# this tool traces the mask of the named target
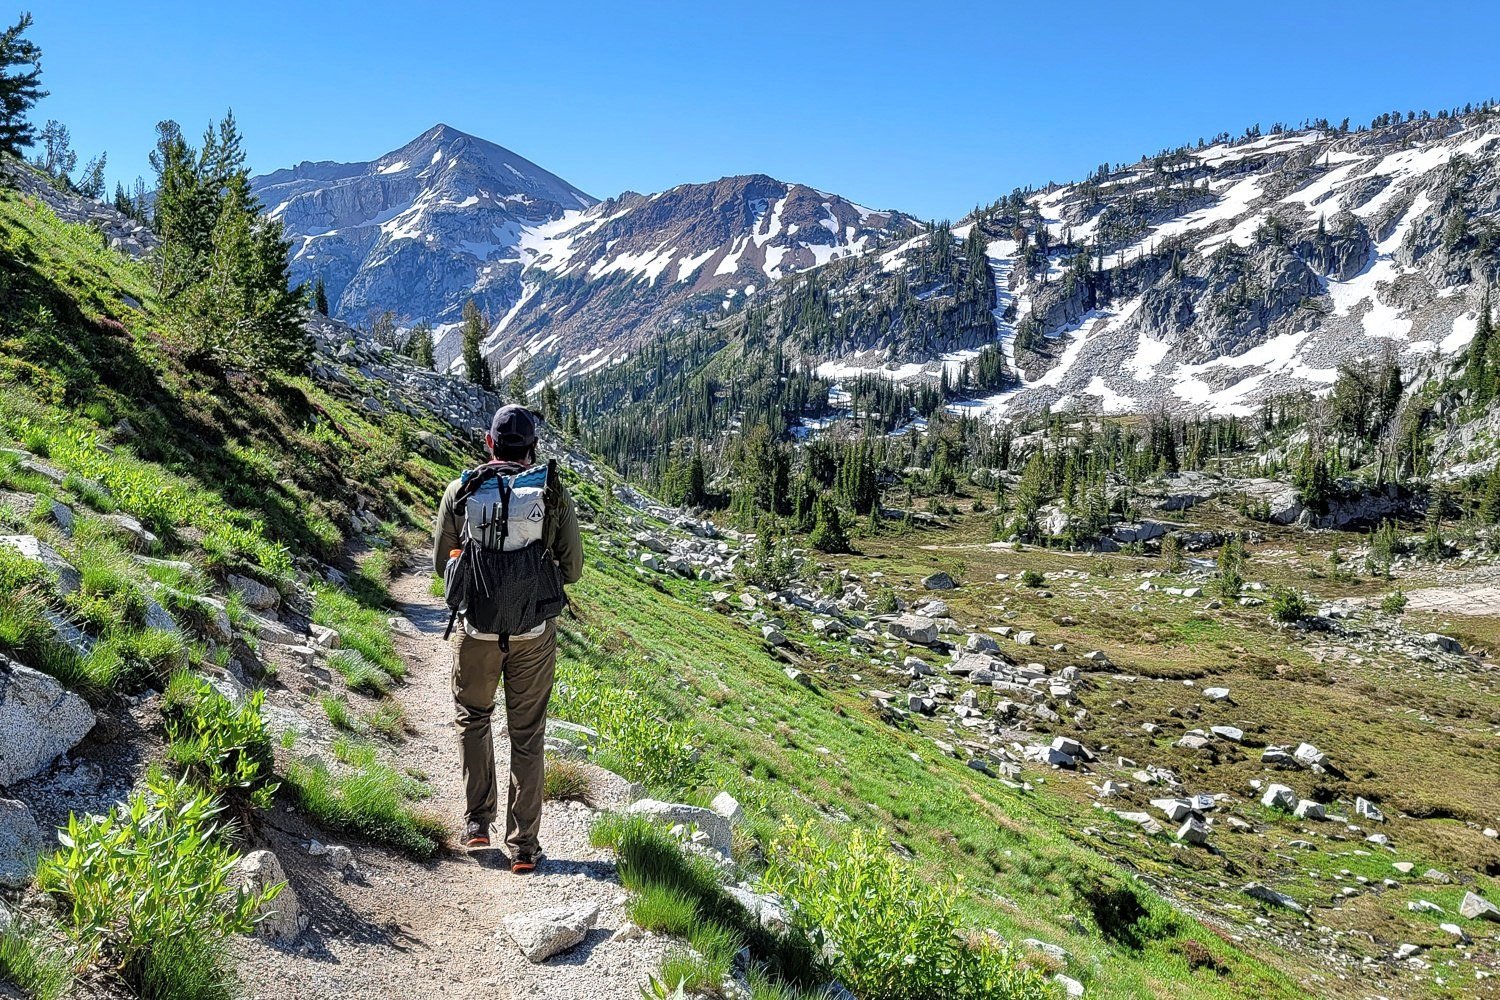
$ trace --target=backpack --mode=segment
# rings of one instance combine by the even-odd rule
[[[528,632],[559,614],[566,600],[560,570],[543,540],[550,513],[548,499],[555,496],[556,462],[507,475],[497,463],[464,472],[454,499],[454,510],[464,512],[460,554],[449,560],[444,575],[445,595],[450,611],[446,640],[458,615],[479,631],[498,635],[503,648],[508,648],[509,636]]]

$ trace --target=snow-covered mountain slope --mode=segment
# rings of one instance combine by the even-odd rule
[[[1064,187],[1032,198],[1054,246],[1043,287],[1038,268],[1024,284],[1033,299],[1029,313],[1042,349],[1020,359],[1028,386],[1017,402],[1139,411],[1162,401],[1243,414],[1271,391],[1328,389],[1341,362],[1393,352],[1409,367],[1425,356],[1461,352],[1472,336],[1483,295],[1496,270],[1496,223],[1500,208],[1500,121],[1485,113],[1462,120],[1415,121],[1361,133],[1311,130],[1189,150],[1143,162],[1095,183]],[[1068,281],[1061,260],[1079,248],[1095,258],[1089,272]]]
[[[527,268],[518,307],[498,320],[486,345],[508,371],[523,355],[534,372],[553,370],[566,378],[620,359],[657,332],[699,315],[714,317],[752,300],[774,282],[840,260],[860,256],[917,225],[915,219],[897,212],[869,210],[836,195],[758,175],[723,178],[713,183],[681,185],[651,196],[629,193],[525,234],[521,242]]]
[[[292,240],[293,272],[298,279],[324,278],[336,316],[363,324],[373,314],[390,308],[404,325],[426,320],[437,328],[439,364],[451,364],[459,353],[457,325],[464,302],[472,296],[489,319],[487,350],[498,371],[508,371],[523,355],[532,371],[572,374],[623,356],[658,330],[698,313],[715,314],[744,302],[780,278],[873,249],[916,224],[908,215],[865,208],[835,195],[761,175],[729,177],[708,184],[685,184],[651,196],[629,192],[602,203],[504,148],[441,125],[369,164],[306,163],[254,179],[255,191]]]
[[[1040,409],[1133,412],[1168,406],[1247,414],[1272,392],[1328,389],[1343,362],[1394,352],[1409,372],[1428,359],[1460,353],[1472,337],[1481,302],[1500,262],[1500,115],[1482,110],[1462,117],[1406,121],[1361,131],[1311,129],[1175,150],[1071,184],[1006,198],[954,228],[957,237],[981,227],[996,284],[999,339],[1022,376],[1020,387],[954,408],[1002,414]],[[858,358],[821,368],[834,377],[875,369],[897,378],[932,377],[942,362],[883,367]],[[970,352],[948,354],[949,374]]]
[[[372,314],[388,309],[409,321],[456,322],[468,297],[496,316],[515,304],[523,262],[519,246],[522,233],[594,206],[597,200],[507,149],[440,124],[400,148],[373,161],[360,163],[307,162],[252,179],[253,188],[270,215],[281,220],[292,245],[292,272],[296,280],[324,279],[335,316],[353,323],[368,323]]]

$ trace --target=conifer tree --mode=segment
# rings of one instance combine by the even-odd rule
[[[329,304],[324,280],[320,274],[315,280],[313,294],[313,304],[315,311],[324,316],[329,316]]]
[[[239,132],[231,113],[205,134],[202,150],[191,149],[174,122],[158,125],[158,143],[150,158],[159,176],[153,226],[162,244],[157,260],[159,293],[167,306],[167,327],[194,360],[255,370],[298,371],[305,368],[312,349],[301,319],[305,289],[290,287],[286,242],[280,222],[260,216],[260,204],[251,191]]]
[[[530,382],[529,368],[527,355],[523,352],[517,359],[507,382],[506,389],[506,395],[509,401],[523,406],[527,405]]]
[[[1496,337],[1492,313],[1490,296],[1487,290],[1476,324],[1476,332],[1467,352],[1466,382],[1472,391],[1475,401],[1482,405],[1488,403],[1495,395],[1500,385],[1500,337]]]
[[[809,537],[809,543],[813,548],[826,553],[850,552],[850,541],[837,506],[826,494],[818,497],[816,504],[815,524]]]
[[[482,356],[481,343],[485,330],[485,321],[473,299],[469,299],[463,308],[462,317],[462,354],[467,378],[470,382],[487,390],[493,390],[494,386],[490,366],[487,359]]]
[[[435,357],[434,342],[431,326],[423,321],[417,324],[413,329],[407,342],[405,353],[417,364],[425,368],[433,368]]]
[[[22,13],[17,22],[0,34],[0,152],[19,157],[22,149],[34,143],[35,132],[26,115],[36,102],[48,94],[39,87],[41,50],[24,35],[33,23],[30,13]]]
[[[541,402],[543,417],[548,423],[555,424],[560,423],[560,401],[558,392],[551,378],[548,378],[543,385]]]

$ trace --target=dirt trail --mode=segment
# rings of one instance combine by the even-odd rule
[[[659,966],[664,943],[659,939],[609,941],[612,932],[625,922],[622,894],[610,856],[589,846],[587,837],[593,811],[575,803],[547,803],[541,838],[549,859],[536,875],[512,876],[502,852],[445,852],[432,862],[418,863],[367,844],[353,843],[358,873],[341,875],[307,852],[308,838],[318,832],[299,825],[298,817],[281,817],[263,832],[283,863],[312,923],[296,945],[284,950],[259,941],[244,943],[241,968],[251,1000],[504,1000],[537,997],[570,1000],[640,997],[639,986]],[[392,589],[401,613],[416,630],[397,634],[398,646],[411,669],[406,684],[395,693],[406,709],[413,735],[390,754],[393,765],[428,775],[433,798],[426,804],[455,829],[461,824],[463,804],[450,693],[451,647],[441,639],[447,610],[427,593],[427,576],[413,572],[398,579]],[[527,961],[501,927],[502,916],[579,901],[598,902],[601,911],[596,927],[579,946],[538,966]],[[625,794],[622,780],[595,768],[595,794],[605,805]],[[497,764],[504,777],[510,747],[497,731]],[[330,833],[324,842],[350,843]]]

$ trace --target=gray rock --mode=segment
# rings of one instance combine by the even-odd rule
[[[728,856],[732,846],[732,829],[729,820],[711,809],[651,799],[640,799],[628,806],[625,811],[629,814],[645,816],[657,823],[669,826],[683,825],[693,826],[709,836],[709,846],[723,856]]]
[[[29,885],[36,872],[38,860],[48,845],[30,809],[24,802],[10,799],[0,799],[0,885],[11,888],[20,888]]]
[[[307,924],[297,894],[289,883],[277,894],[275,899],[263,904],[257,914],[256,935],[277,944],[286,945],[294,943]],[[261,894],[276,885],[288,882],[284,869],[276,855],[270,850],[258,850],[245,855],[236,866],[234,877],[240,887],[253,894]]]
[[[1296,761],[1306,767],[1312,767],[1320,765],[1325,761],[1325,755],[1315,746],[1305,742],[1299,744],[1292,755]]]
[[[103,516],[102,520],[118,534],[124,537],[137,550],[149,550],[157,544],[158,540],[157,536],[146,528],[138,519],[120,512]]]
[[[785,646],[788,640],[785,635],[777,628],[768,624],[761,629],[763,637],[767,643],[774,647]]]
[[[1243,892],[1255,899],[1302,913],[1306,912],[1305,908],[1291,897],[1285,894],[1255,882],[1244,885]]]
[[[934,620],[920,615],[906,614],[900,616],[889,624],[888,629],[892,637],[919,645],[931,645],[937,641],[939,633],[938,623]]]
[[[1312,820],[1325,820],[1325,810],[1322,804],[1309,800],[1299,800],[1293,810],[1293,814],[1297,819]]]
[[[805,687],[811,687],[813,683],[812,679],[804,672],[794,667],[788,666],[782,669],[788,679]]]
[[[1354,806],[1355,813],[1361,817],[1374,822],[1384,822],[1385,818],[1382,811],[1372,802],[1362,797],[1357,797]]]
[[[1204,697],[1211,701],[1219,701],[1226,700],[1230,697],[1230,692],[1228,688],[1220,687],[1210,687],[1203,690]]]
[[[506,915],[502,920],[504,929],[529,961],[538,964],[581,943],[597,920],[599,909],[598,903],[580,903]]]
[[[1290,812],[1297,808],[1299,801],[1294,791],[1286,785],[1273,783],[1267,787],[1261,798],[1261,802],[1265,807],[1280,809]]]
[[[251,578],[231,573],[227,579],[228,584],[233,592],[239,594],[248,607],[263,611],[276,608],[280,602],[280,595],[277,590]]]
[[[9,786],[39,773],[56,757],[73,749],[95,725],[95,713],[80,696],[67,691],[52,677],[0,655],[0,786]]]
[[[1231,726],[1212,726],[1210,732],[1220,738],[1237,743],[1243,741],[1243,731],[1237,727]]]
[[[41,566],[55,581],[60,592],[64,595],[74,594],[81,586],[82,578],[78,570],[69,563],[53,548],[33,535],[0,535],[0,544],[13,549],[26,559]]]
[[[1184,800],[1172,798],[1151,799],[1150,804],[1163,812],[1170,821],[1175,822],[1181,821],[1188,817],[1193,810],[1190,804]]]
[[[930,590],[955,590],[956,584],[949,573],[941,571],[930,575],[922,581],[924,588]]]
[[[1085,988],[1082,983],[1062,973],[1055,973],[1052,978],[1068,998],[1081,998],[1085,996]]]
[[[710,808],[729,822],[731,826],[737,825],[744,819],[744,812],[739,802],[727,792],[719,792],[710,804]]]
[[[1459,908],[1460,915],[1471,920],[1486,920],[1500,923],[1500,907],[1471,891],[1466,891]]]
[[[1200,845],[1207,843],[1209,838],[1209,831],[1207,826],[1202,822],[1194,818],[1188,818],[1176,832],[1176,838],[1180,841],[1191,844]]]

